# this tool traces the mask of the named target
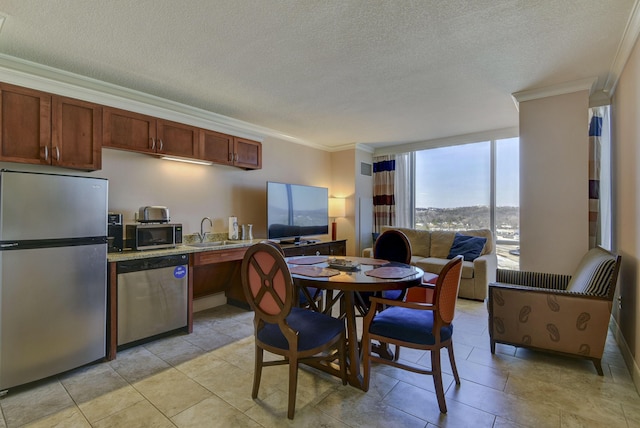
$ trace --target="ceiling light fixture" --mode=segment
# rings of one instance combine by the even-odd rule
[[[162,156],[161,159],[180,162],[197,164],[200,165],[205,165],[209,166],[213,164],[213,162],[209,161],[198,160],[183,158],[167,156]]]

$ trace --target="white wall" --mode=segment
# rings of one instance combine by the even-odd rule
[[[520,270],[567,274],[572,274],[588,247],[588,90],[521,102],[519,106],[520,120]]]
[[[618,340],[637,387],[640,391],[640,325],[640,298],[639,294],[640,260],[640,109],[640,47],[637,42],[622,72],[614,94],[612,106],[612,126],[614,209],[614,248],[621,256],[622,261],[618,289],[618,293],[621,298],[621,306],[614,305],[614,316],[622,335]]]

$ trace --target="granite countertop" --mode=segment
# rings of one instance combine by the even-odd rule
[[[205,242],[206,246],[198,246],[197,240],[192,239],[191,235],[187,235],[184,240],[186,242],[173,248],[169,248],[154,250],[125,250],[121,252],[107,254],[107,262],[115,262],[163,256],[167,255],[182,254],[210,251],[222,251],[237,248],[248,247],[263,240],[260,239],[248,240],[239,240],[217,239],[217,236],[213,236]]]

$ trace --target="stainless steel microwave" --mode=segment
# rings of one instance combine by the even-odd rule
[[[183,231],[182,224],[174,224],[166,223],[154,224],[146,223],[144,224],[132,224],[126,225],[126,231],[127,241],[130,247],[135,250],[147,250],[154,249],[173,248],[177,245],[182,244]]]

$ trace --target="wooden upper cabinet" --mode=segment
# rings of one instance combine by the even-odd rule
[[[6,84],[0,82],[0,160],[4,161],[37,164],[50,164],[51,130],[51,95],[38,91]]]
[[[105,107],[103,115],[104,127],[104,146],[113,148],[153,154],[162,154],[192,158],[196,157],[198,142],[198,128],[123,110]]]
[[[193,158],[197,157],[200,129],[195,127],[174,122],[157,119],[157,145],[156,150],[158,154],[168,155],[182,157]]]
[[[247,169],[261,169],[262,165],[262,144],[259,142],[236,137],[234,137],[234,158],[233,165],[239,167]]]
[[[1,83],[0,88],[0,160],[13,162],[50,165],[83,170],[96,170],[101,168],[101,106],[77,100],[54,95],[43,92]]]
[[[78,100],[53,95],[52,124],[52,140],[50,157],[52,165],[84,170],[99,170],[101,166],[102,132],[102,108],[94,104]]]
[[[202,130],[200,138],[199,158],[219,164],[233,165],[233,151],[234,139],[232,136],[208,130]]]
[[[207,130],[202,130],[200,140],[200,147],[199,158],[205,160],[220,164],[230,165],[247,169],[260,169],[262,162],[262,146],[260,142],[240,138],[229,135]]]
[[[103,110],[103,146],[108,147],[139,152],[155,153],[157,144],[156,131],[156,119],[152,117],[127,111],[106,107]]]

